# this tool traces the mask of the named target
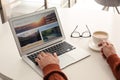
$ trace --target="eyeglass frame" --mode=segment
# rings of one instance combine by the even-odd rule
[[[90,30],[86,24],[86,27],[88,31],[81,32],[83,33],[81,35],[80,32],[74,30],[76,30],[78,26],[78,24],[71,34],[70,37],[75,38],[79,38],[80,37],[84,38],[88,38],[91,37],[91,33]],[[75,37],[72,35],[74,32],[78,33],[80,35],[77,37]],[[83,34],[87,32],[89,32],[89,36],[84,37]]]

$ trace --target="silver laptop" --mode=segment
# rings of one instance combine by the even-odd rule
[[[65,37],[63,31],[58,15],[56,8],[48,8],[50,9],[43,10],[36,12],[31,13],[29,14],[16,17],[10,19],[9,22],[10,26],[14,36],[20,55],[24,61],[30,65],[34,70],[42,76],[43,76],[42,72],[38,66],[38,65],[34,60],[39,53],[40,51],[49,52],[52,54],[52,53],[56,52],[60,60],[60,66],[62,69],[72,64],[89,56],[90,54],[79,48],[72,45],[65,41]]]

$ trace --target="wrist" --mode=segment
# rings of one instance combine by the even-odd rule
[[[107,58],[112,55],[116,53],[110,53],[106,55],[105,54],[106,58]]]
[[[50,64],[46,66],[42,69],[44,76],[45,76],[50,73],[54,71],[61,71],[60,66],[57,64]]]

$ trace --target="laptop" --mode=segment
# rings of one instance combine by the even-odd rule
[[[84,50],[74,46],[75,45],[72,45],[65,40],[65,36],[60,21],[57,11],[55,7],[44,10],[38,11],[28,14],[11,18],[9,21],[10,26],[16,43],[17,47],[19,51],[20,55],[24,61],[32,67],[36,72],[42,76],[43,76],[42,72],[38,66],[38,65],[34,60],[41,51],[53,53],[56,52],[60,61],[60,65],[61,69],[62,69],[72,64],[89,56],[90,56],[90,54],[84,51]]]

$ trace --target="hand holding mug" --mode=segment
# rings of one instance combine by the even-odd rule
[[[103,47],[101,49],[102,54],[103,53],[106,58],[107,58],[111,55],[116,53],[115,49],[113,45],[113,44],[110,43],[106,41],[103,41],[99,43],[99,46]]]

